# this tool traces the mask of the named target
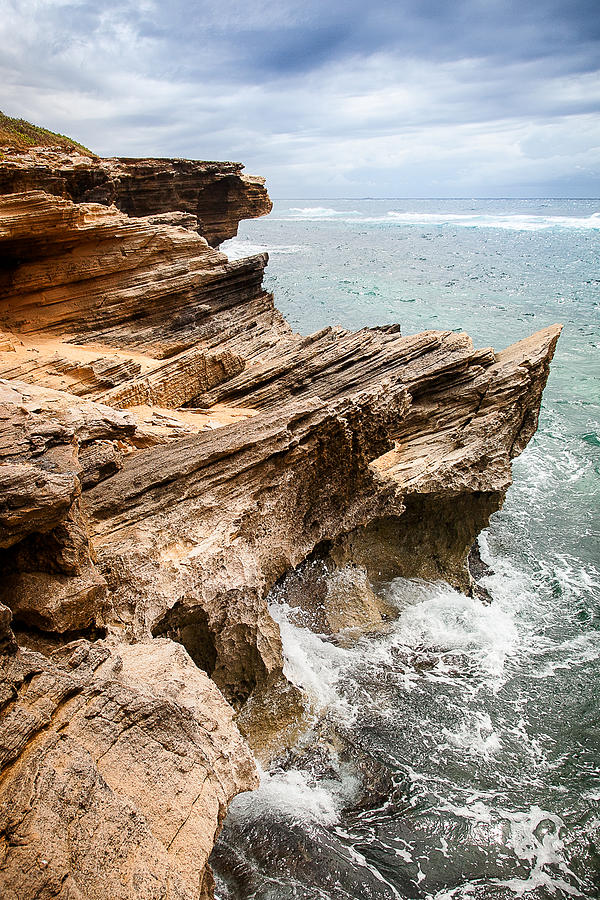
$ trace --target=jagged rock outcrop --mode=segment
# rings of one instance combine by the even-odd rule
[[[392,378],[345,398],[346,385],[365,364],[360,354],[348,358],[342,339],[343,372],[322,370],[318,384],[328,402],[318,398],[314,384],[293,401],[282,384],[282,405],[226,431],[202,435],[128,458],[120,472],[85,494],[96,550],[107,572],[118,558],[120,562],[111,584],[113,602],[137,639],[159,627],[167,633],[170,608],[205,630],[203,644],[210,647],[210,661],[200,659],[229,697],[240,701],[281,666],[278,642],[269,627],[264,596],[281,576],[327,542],[330,556],[340,564],[350,561],[365,565],[374,577],[401,573],[444,578],[469,589],[465,559],[472,542],[501,502],[510,479],[510,460],[530,419],[541,388],[558,331],[550,328],[530,342],[527,366],[517,348],[497,362],[492,350],[474,351],[468,338],[447,332],[394,339],[394,365],[389,364],[391,340],[380,349]],[[426,486],[423,491],[414,483],[418,466]],[[389,531],[398,537],[381,541],[377,536]],[[430,510],[414,508],[417,496]],[[434,410],[445,422],[436,430]],[[405,464],[420,449],[411,471]],[[319,366],[325,359],[314,341]],[[425,424],[421,418],[424,407],[431,412]],[[427,430],[431,426],[438,436],[437,444]]]
[[[348,638],[383,622],[392,611],[375,596],[368,582],[398,574],[444,579],[471,591],[466,554],[510,485],[510,463],[536,430],[540,399],[561,326],[551,326],[501,352],[474,348],[468,336],[440,330],[404,337],[397,326],[348,331],[332,327],[307,337],[294,334],[261,286],[266,254],[232,262],[212,247],[231,219],[228,197],[241,189],[239,167],[171,161],[76,160],[39,151],[10,157],[0,164],[0,189],[19,191],[0,196],[0,569],[0,636],[4,697],[0,726],[5,728],[0,840],[6,889],[28,897],[210,897],[207,855],[231,796],[255,784],[254,770],[225,698],[236,707],[243,731],[265,757],[296,737],[306,722],[301,695],[284,681],[280,631],[268,611],[269,592],[286,589],[304,624]],[[200,195],[213,229],[208,241],[194,230]],[[362,567],[324,585],[323,574],[350,565]],[[262,183],[255,199],[245,181],[246,201],[265,211]],[[138,218],[104,205],[73,200],[115,202]]]
[[[377,391],[366,392],[330,407],[316,400],[291,403],[275,413],[130,456],[119,473],[86,493],[86,506],[100,567],[109,581],[115,614],[137,641],[153,634],[179,635],[200,666],[209,672],[230,699],[240,704],[254,688],[282,676],[280,635],[268,612],[265,595],[287,570],[299,564],[315,547],[381,515],[400,513],[402,505],[393,485],[379,480],[369,463],[391,446],[388,435],[391,423],[408,402],[405,392],[384,386]]]
[[[364,566],[374,578],[392,578],[395,573],[432,580],[445,579],[463,591],[472,589],[466,559],[477,534],[487,526],[490,515],[500,508],[511,481],[511,460],[524,449],[537,428],[541,397],[561,328],[553,325],[495,355],[491,350],[479,352],[466,369],[457,368],[452,376],[426,382],[405,381],[413,399],[408,413],[394,432],[396,447],[373,463],[380,476],[391,479],[401,487],[405,509],[400,519],[374,520],[365,528],[346,536],[333,553],[339,565],[345,558]],[[467,355],[470,339],[460,334],[464,350]]]
[[[71,397],[62,393],[17,382],[0,382],[0,601],[11,608],[16,620],[31,627],[59,633],[79,631],[94,624],[102,608],[106,592],[106,581],[94,566],[94,553],[89,542],[86,514],[81,506],[82,482],[99,480],[96,461],[85,452],[87,448],[109,445],[115,449],[135,433],[136,424],[129,414],[83,400],[75,403]]]
[[[25,334],[58,334],[85,343],[96,342],[112,348],[127,347],[163,359],[200,345],[208,352],[223,345],[224,336],[231,351],[257,352],[276,341],[279,333],[290,330],[274,308],[272,297],[261,288],[266,255],[230,262],[196,233],[180,227],[153,224],[146,219],[132,219],[112,208],[94,204],[77,205],[39,191],[0,197],[0,251],[4,257],[0,281],[0,328]]]
[[[112,205],[131,216],[141,217],[180,211],[196,218],[188,220],[188,225],[197,229],[213,248],[236,235],[239,221],[268,214],[273,206],[266,191],[264,178],[242,174],[243,164],[233,162],[212,162],[178,159],[93,159],[83,153],[55,148],[32,148],[26,152],[4,147],[0,175],[0,194],[40,190],[80,203],[92,202]]]

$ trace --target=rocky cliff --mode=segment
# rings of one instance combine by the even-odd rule
[[[473,541],[502,501],[511,478],[511,461],[535,432],[541,396],[561,326],[552,326],[501,352],[474,348],[467,335],[438,331],[403,337],[398,326],[349,332],[333,327],[305,338],[293,333],[262,286],[265,254],[233,262],[213,248],[240,218],[269,209],[262,182],[244,180],[235,164],[84,159],[41,151],[7,157],[0,165],[0,437],[0,657],[2,664],[0,723],[0,875],[4,897],[208,898],[212,890],[207,858],[231,797],[256,785],[255,763],[233,720],[266,759],[302,728],[303,699],[284,679],[280,633],[268,610],[268,592],[280,584],[321,632],[377,627],[390,612],[376,602],[368,582],[398,574],[445,579],[466,591],[474,589],[466,561]],[[308,561],[327,568],[353,565],[362,586],[340,597],[325,596]]]
[[[4,194],[34,190],[41,190],[79,203],[94,202],[111,205],[132,216],[144,216],[181,211],[196,217],[195,226],[213,248],[236,235],[240,220],[264,215],[270,212],[272,205],[261,177],[244,175],[242,163],[197,161],[177,159],[93,159],[85,150],[36,147],[25,150],[14,148],[2,148],[3,161],[0,170],[0,193]]]

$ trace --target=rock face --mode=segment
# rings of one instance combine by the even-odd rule
[[[106,594],[106,582],[93,564],[94,554],[89,542],[86,515],[81,505],[82,485],[96,474],[96,462],[85,452],[88,447],[117,446],[133,434],[136,426],[130,415],[87,401],[74,404],[68,395],[47,389],[33,387],[16,381],[0,383],[0,482],[2,489],[0,500],[0,569],[2,573],[0,600],[11,608],[16,618],[31,627],[59,633],[78,631],[93,626]]]
[[[257,785],[254,762],[232,720],[232,712],[211,680],[193,664],[181,646],[165,639],[155,641],[150,655],[144,645],[121,645],[117,653],[108,644],[82,641],[64,646],[50,658],[28,650],[1,658],[3,715],[0,727],[0,821],[2,898],[20,900],[25,897],[93,898],[170,897],[185,900],[211,896],[211,877],[205,864],[228,805],[234,794]]]
[[[264,759],[298,734],[303,722],[302,696],[284,680],[280,633],[269,613],[268,596],[273,587],[286,592],[304,624],[348,638],[380,625],[389,614],[369,583],[396,574],[444,579],[469,592],[473,586],[465,560],[476,536],[502,502],[511,477],[511,461],[532,436],[560,326],[552,326],[505,350],[475,349],[467,335],[436,331],[403,337],[398,326],[349,332],[333,327],[306,338],[293,333],[261,286],[266,255],[231,262],[213,247],[230,226],[232,206],[261,215],[269,206],[260,181],[254,195],[235,164],[77,159],[41,151],[9,156],[0,165],[0,201],[0,565],[1,752],[0,875],[4,897],[211,897],[211,876],[206,861],[231,797],[257,784],[253,760],[233,722],[233,714]],[[341,575],[324,586],[322,575],[339,567]],[[199,214],[205,238],[194,229]]]
[[[145,351],[160,359],[170,358],[193,346],[211,351],[222,346],[224,337],[230,349],[248,348],[255,352],[276,341],[278,330],[290,331],[274,308],[272,297],[261,288],[266,255],[230,262],[195,232],[170,225],[157,225],[147,219],[132,219],[112,208],[94,204],[77,205],[37,191],[0,198],[0,249],[2,255],[0,328],[25,334],[57,334],[86,343],[99,342],[110,347]]]
[[[369,463],[389,447],[388,428],[407,400],[385,388],[360,394],[330,407],[313,400],[288,404],[271,414],[256,417],[242,424],[130,455],[120,473],[89,490],[85,500],[100,568],[109,581],[115,613],[135,640],[145,639],[149,634],[163,634],[182,640],[197,663],[212,676],[228,698],[239,705],[254,690],[281,676],[282,662],[279,634],[267,611],[266,593],[287,570],[299,564],[318,545],[339,536],[379,516],[401,512],[401,503],[392,484],[381,481]]]
[[[179,159],[93,159],[82,153],[51,148],[34,148],[26,152],[5,148],[0,173],[0,193],[5,194],[35,190],[41,190],[80,203],[95,202],[114,206],[129,215],[140,217],[176,211],[186,212],[197,219],[188,221],[214,247],[237,235],[239,220],[267,215],[273,207],[264,185],[264,178],[242,174],[242,163],[203,162]]]
[[[476,535],[487,525],[490,515],[500,507],[511,480],[511,459],[522,451],[536,430],[542,392],[561,327],[551,326],[499,353],[481,350],[453,380],[434,380],[424,384],[406,383],[412,397],[411,409],[394,433],[396,447],[373,463],[379,474],[401,486],[405,509],[400,520],[372,521],[368,526],[346,536],[335,551],[338,563],[345,557],[365,566],[374,578],[388,578],[400,571],[407,577],[447,580],[460,589],[470,591],[471,579],[465,562]],[[471,340],[453,335],[451,340],[464,344],[465,355]]]

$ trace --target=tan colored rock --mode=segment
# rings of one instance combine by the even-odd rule
[[[396,617],[397,611],[375,592],[364,568],[350,565],[336,568],[326,565],[320,558],[309,562],[289,574],[282,583],[280,590],[286,602],[294,611],[293,619],[296,624],[306,627],[319,634],[336,636],[336,642],[346,646],[352,644],[363,635],[372,632],[381,632],[386,621]]]
[[[83,503],[90,514],[101,571],[108,580],[118,617],[137,639],[162,633],[183,641],[199,665],[209,671],[228,696],[237,703],[282,671],[278,633],[267,612],[265,597],[275,582],[327,540],[333,561],[342,566],[351,561],[363,565],[374,579],[400,574],[445,579],[468,590],[471,582],[464,564],[471,544],[501,502],[510,478],[510,458],[531,408],[535,410],[559,330],[553,329],[530,340],[530,367],[522,366],[522,355],[507,353],[500,369],[491,351],[474,351],[467,339],[432,334],[414,341],[400,338],[396,382],[341,402],[299,401],[229,429],[195,437],[128,458],[119,473],[86,493]],[[324,631],[369,627],[388,616],[357,585],[343,600],[333,598],[319,619]],[[447,474],[445,490],[419,492],[400,449],[403,424],[413,435],[404,441],[412,454],[422,448],[429,469],[442,468],[447,445],[451,447],[454,480]],[[424,407],[448,419],[438,438],[424,437],[417,427],[437,428],[435,416],[424,417]],[[334,393],[340,381],[335,372],[322,380],[324,391]],[[490,405],[477,402],[479,385],[485,385]],[[400,382],[401,365],[404,382],[411,385],[413,403]],[[491,489],[482,491],[487,471]],[[395,448],[382,453],[396,435]],[[347,358],[343,379],[352,368]]]
[[[473,586],[467,564],[468,553],[479,533],[488,526],[491,515],[502,507],[504,492],[443,492],[437,493],[411,493],[403,496],[404,509],[401,516],[381,517],[342,537],[331,549],[331,561],[340,568],[350,563],[364,567],[373,583],[389,580],[399,575],[409,578],[421,578],[430,582],[442,580],[467,593],[471,593]]]
[[[269,593],[275,586],[296,608],[299,621],[344,643],[384,624],[391,611],[377,597],[370,584],[397,575],[443,578],[466,591],[472,587],[465,560],[475,537],[502,503],[511,478],[511,461],[532,436],[560,326],[552,326],[497,354],[490,348],[476,349],[467,335],[435,330],[403,338],[397,325],[351,332],[332,327],[307,337],[294,334],[261,286],[266,255],[231,262],[214,248],[246,202],[259,215],[265,196],[262,183],[240,175],[239,167],[156,160],[102,161],[40,150],[13,155],[0,166],[0,188],[24,192],[0,197],[0,248],[5,260],[0,295],[0,438],[0,656],[3,668],[0,749],[6,768],[0,782],[0,875],[7,890],[28,897],[211,898],[207,856],[231,796],[256,784],[253,766],[218,686],[236,709],[240,726],[264,761],[290,748],[315,715],[298,690],[285,682],[279,629],[269,612]],[[76,633],[107,641],[64,646]],[[146,218],[131,218],[115,208],[68,198],[111,203]],[[16,652],[11,625],[21,644],[44,652]],[[307,560],[316,560],[320,578],[307,577]]]
[[[193,224],[213,247],[236,235],[240,220],[265,215],[271,211],[272,205],[265,188],[264,178],[242,174],[243,165],[239,163],[170,159],[91,159],[81,153],[53,148],[33,148],[26,152],[4,148],[0,163],[0,193],[4,194],[35,190],[43,190],[78,203],[94,202],[112,205],[131,216],[152,216],[157,223]],[[173,217],[173,210],[188,213],[187,219]]]
[[[107,405],[76,398],[69,394],[17,381],[8,382],[0,378],[0,461],[4,463],[44,459],[48,462],[52,459],[58,465],[58,447],[66,454],[65,460],[72,459],[74,446],[111,438],[128,439],[136,430],[135,420],[126,412],[113,409]]]
[[[107,583],[95,568],[86,519],[80,507],[81,482],[98,481],[98,452],[90,448],[114,444],[105,438],[125,439],[135,432],[135,423],[127,414],[103,405],[76,399],[69,395],[16,382],[0,382],[0,548],[0,601],[10,608],[19,624],[59,633],[83,630],[101,621]],[[84,451],[80,460],[78,451],[83,445]]]
[[[136,377],[157,364],[155,359],[134,352],[128,353],[99,346],[93,349],[72,344],[58,336],[35,335],[35,338],[7,333],[6,337],[13,347],[11,351],[0,355],[0,379],[15,380],[58,390],[66,390],[76,395],[94,399],[123,382]]]
[[[52,661],[31,651],[0,659],[3,681],[12,691],[11,703],[0,724],[0,876],[3,898],[27,899],[52,897],[92,900],[172,897],[178,900],[198,900],[212,880],[206,862],[231,798],[241,790],[252,789],[258,783],[254,763],[232,720],[232,712],[208,677],[195,667],[181,646],[159,639],[150,645],[112,649],[105,645],[80,642],[59,650]]]
[[[237,714],[236,721],[241,733],[248,742],[258,762],[266,769],[275,760],[282,757],[296,746],[301,737],[317,722],[317,712],[313,709],[310,701],[300,689],[288,682],[285,677],[280,677],[253,693]]]
[[[11,628],[12,614],[11,609],[0,603],[0,654],[10,655],[16,652],[18,648],[16,640]],[[2,689],[0,686],[0,694]]]
[[[389,446],[388,430],[407,402],[404,391],[383,386],[330,408],[315,401],[291,404],[272,414],[257,416],[242,423],[137,453],[125,459],[122,471],[86,492],[85,501],[100,569],[109,583],[116,616],[136,640],[162,634],[183,641],[197,664],[207,670],[232,701],[240,704],[256,687],[281,676],[282,663],[279,631],[268,612],[265,595],[283,574],[303,561],[315,546],[382,515],[402,510],[395,486],[381,483],[369,464]]]
[[[126,406],[147,404],[175,408],[244,370],[245,360],[231,351],[207,350],[196,348],[179,353],[165,361],[136,351],[114,350],[91,340],[85,347],[59,335],[48,336],[44,334],[18,335],[6,333],[5,338],[11,349],[4,354],[0,345],[0,379],[7,381],[21,381],[38,386],[68,392],[88,399],[104,401],[113,406]]]
[[[225,336],[229,352],[258,352],[291,330],[274,307],[272,297],[262,289],[262,277],[267,258],[265,254],[231,262],[222,254],[212,249],[201,236],[184,228],[152,224],[143,219],[132,219],[114,209],[95,204],[78,205],[38,191],[0,197],[0,248],[8,273],[0,287],[0,324],[5,329],[25,334],[48,333],[79,339],[82,343],[98,341],[115,348],[138,349],[164,359],[197,345],[209,350],[222,345]]]
[[[487,526],[490,515],[500,507],[511,481],[511,460],[524,449],[536,429],[541,397],[561,328],[555,324],[493,356],[489,365],[472,364],[456,383],[451,378],[409,383],[413,399],[410,409],[395,431],[395,448],[373,463],[380,475],[398,484],[406,507],[401,519],[378,520],[344,538],[332,553],[339,565],[348,559],[366,566],[372,578],[390,578],[397,574],[431,580],[444,579],[462,590],[471,590],[471,579],[466,565],[467,555],[478,533]]]
[[[174,359],[155,367],[143,378],[134,378],[124,385],[113,389],[101,395],[101,400],[116,408],[124,408],[144,405],[177,408],[193,401],[216,385],[226,381],[244,369],[244,358],[230,352],[209,353],[197,348],[193,348],[180,354]]]
[[[10,334],[0,332],[0,353],[13,353],[16,351],[15,344],[13,340],[13,336]]]
[[[403,338],[397,325],[389,328],[364,328],[357,332],[349,332],[340,328],[328,328],[304,338],[296,335],[263,351],[247,364],[241,373],[198,398],[203,405],[209,406],[215,402],[253,407],[259,409],[273,409],[292,398],[332,400],[378,384],[383,380],[398,380],[409,390],[416,384],[419,390],[437,381],[453,383],[472,367],[491,364],[494,360],[493,350],[475,350],[468,335],[449,332],[429,331]]]
[[[10,605],[13,615],[21,627],[57,634],[83,632],[105,619],[104,602],[106,595],[106,581],[90,563],[80,573],[67,575],[59,572],[29,571],[25,568],[3,577],[2,595]],[[38,567],[43,562],[38,560]]]
[[[123,454],[118,441],[95,441],[79,449],[78,460],[81,466],[79,478],[83,488],[88,488],[113,475],[122,468],[123,460]]]
[[[22,464],[12,464],[0,466],[0,547],[9,547],[17,543],[32,532],[43,533],[50,531],[64,520],[68,511],[80,494],[80,485],[75,473],[55,474],[46,472],[34,465]]]

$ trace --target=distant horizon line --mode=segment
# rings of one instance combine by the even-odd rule
[[[299,197],[271,197],[273,201],[292,200],[313,201],[320,200],[318,201],[326,200],[330,201],[339,200],[349,201],[382,200],[393,201],[404,200],[466,200],[470,201],[481,200],[517,200],[538,201],[543,200],[547,201],[570,200],[587,200],[600,202],[600,197],[570,197],[566,196],[556,197],[543,196],[537,197],[475,197],[471,196],[453,197],[438,197],[434,196],[422,197],[374,197],[370,196],[360,197]]]

